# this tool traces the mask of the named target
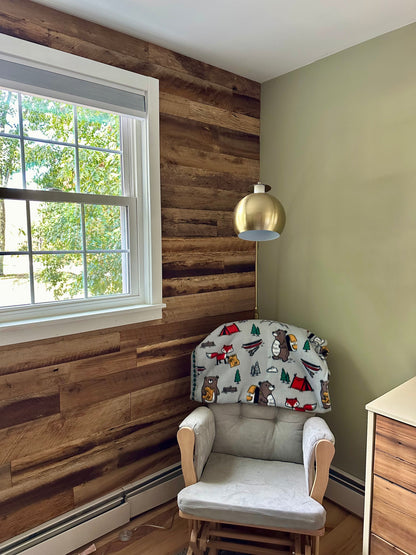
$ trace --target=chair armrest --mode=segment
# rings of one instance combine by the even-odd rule
[[[329,468],[335,452],[334,444],[335,439],[325,420],[319,417],[311,417],[305,422],[303,432],[303,457],[305,470],[307,490],[312,498],[321,503],[327,486],[329,475]]]
[[[181,457],[182,469],[186,486],[196,483],[200,478],[208,457],[211,452],[215,437],[215,422],[213,413],[208,407],[199,407],[186,417],[180,425],[177,437],[181,453]]]

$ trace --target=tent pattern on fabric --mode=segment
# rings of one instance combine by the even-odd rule
[[[294,376],[290,387],[299,391],[313,391],[313,389],[306,378],[300,378],[296,376],[296,373]]]

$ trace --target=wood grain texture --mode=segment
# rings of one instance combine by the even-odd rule
[[[161,320],[0,348],[0,537],[1,541],[180,460],[175,435],[179,422],[196,405],[189,400],[190,353],[197,343],[221,323],[252,317],[255,303],[254,284],[255,244],[235,238],[232,223],[233,208],[259,177],[260,87],[257,83],[150,43],[25,0],[1,0],[0,5],[0,31],[19,38],[159,79],[160,93],[160,112],[163,290],[166,307]]]
[[[259,120],[255,117],[249,116],[235,112],[231,112],[226,109],[197,102],[193,100],[162,92],[160,96],[160,110],[162,114],[168,114],[172,116],[179,116],[188,120],[217,126],[255,136],[259,136],[260,132]],[[246,140],[253,140],[248,137]]]
[[[378,415],[376,416],[376,429],[374,459],[374,473],[411,491],[416,492],[416,429],[412,426]]]
[[[409,555],[389,543],[385,541],[381,538],[374,534],[371,534],[371,555]]]
[[[415,553],[416,506],[416,494],[386,480],[378,476],[374,476],[373,487],[373,502],[371,526],[371,532],[383,538],[391,544],[408,553]]]

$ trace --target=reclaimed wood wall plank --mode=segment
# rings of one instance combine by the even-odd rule
[[[162,91],[160,95],[160,113],[172,116],[178,116],[189,120],[225,128],[229,130],[238,131],[249,135],[246,140],[253,140],[251,136],[260,136],[260,123],[258,117],[254,117],[239,113],[230,111],[229,107],[227,109],[207,104],[179,96],[176,94],[169,94]]]
[[[63,490],[55,494],[33,502],[22,503],[19,508],[13,511],[8,508],[1,512],[0,523],[0,538],[5,538],[12,537],[37,526],[67,511],[73,509],[74,505],[74,498],[72,488],[67,490]]]
[[[0,491],[11,487],[12,484],[11,479],[11,467],[10,463],[7,463],[0,466]]]
[[[66,415],[53,415],[0,430],[0,444],[2,448],[0,452],[0,465],[26,455],[34,454],[45,449],[66,444],[90,434],[128,422],[130,417],[130,395],[126,395],[81,408]]]
[[[12,346],[4,346],[0,347],[0,374],[7,374],[44,366],[49,366],[68,361],[82,359],[113,352],[119,350],[120,337],[118,332],[110,333],[104,331],[90,335],[80,335],[68,337],[51,339]]]
[[[165,187],[170,186],[182,186],[197,187],[202,189],[202,193],[209,194],[209,190],[225,190],[239,192],[242,198],[254,189],[252,187],[253,181],[253,176],[249,175],[235,175],[234,173],[221,171],[217,168],[211,169],[190,167],[182,164],[180,160],[176,160],[172,163],[162,160],[161,165],[161,173],[162,195]]]

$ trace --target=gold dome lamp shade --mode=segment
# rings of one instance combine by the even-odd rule
[[[267,192],[272,188],[258,181],[254,186],[254,192],[249,194],[239,201],[234,210],[234,229],[239,238],[251,241],[266,241],[278,238],[284,229],[286,218],[284,209],[281,203],[274,197]]]
[[[250,241],[256,241],[255,268],[255,300],[254,317],[259,318],[258,303],[258,242],[268,241],[278,238],[284,229],[286,218],[285,212],[281,203],[274,197],[267,192],[272,188],[268,185],[258,182],[254,187],[254,192],[249,194],[239,201],[234,210],[234,229],[239,238]]]

